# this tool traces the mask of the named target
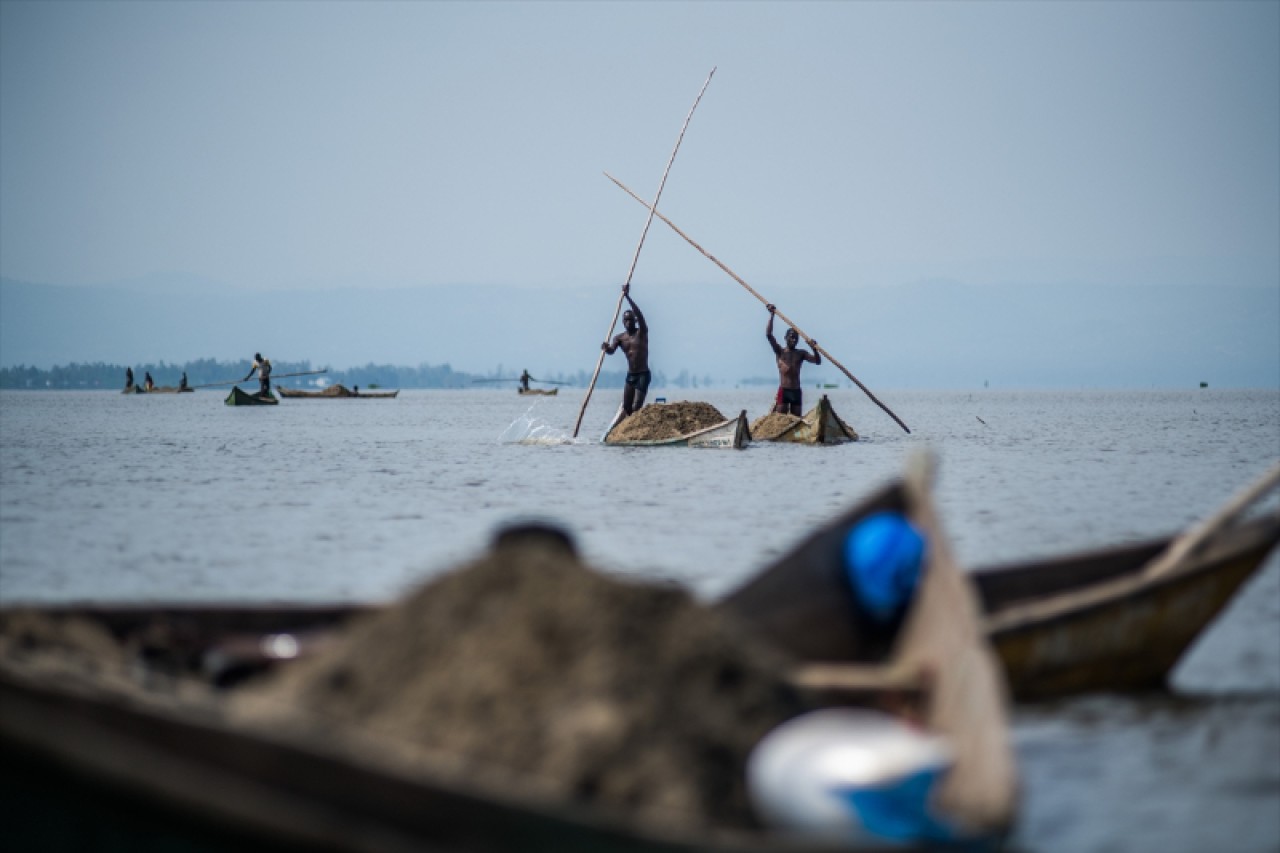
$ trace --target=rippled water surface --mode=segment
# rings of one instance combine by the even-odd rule
[[[479,553],[499,524],[530,517],[559,521],[573,533],[587,559],[607,571],[679,580],[703,597],[716,597],[899,471],[912,449],[931,447],[940,459],[937,499],[943,522],[963,565],[976,566],[1111,544],[1175,531],[1210,513],[1280,457],[1280,393],[1272,391],[882,393],[878,395],[913,431],[908,435],[856,389],[828,391],[836,410],[863,435],[862,442],[828,449],[755,443],[742,451],[606,447],[596,441],[617,404],[618,391],[596,391],[577,441],[570,438],[583,391],[564,388],[558,397],[524,398],[508,391],[403,391],[396,400],[285,400],[277,407],[227,408],[216,389],[181,395],[129,396],[104,392],[0,392],[0,601],[382,600]],[[1094,697],[1018,710],[1016,736],[1026,791],[1018,844],[1029,850],[1280,850],[1280,562],[1275,555],[1177,669],[1174,696]],[[768,391],[658,391],[650,396],[705,400],[729,416],[744,408],[751,419],[765,413]]]

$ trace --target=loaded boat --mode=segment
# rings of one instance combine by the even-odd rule
[[[392,399],[398,396],[399,390],[387,392],[350,390],[340,384],[334,384],[321,391],[310,391],[280,387],[276,387],[276,392],[282,397],[288,399]]]
[[[621,812],[481,784],[393,761],[384,744],[336,729],[320,741],[295,732],[244,725],[212,706],[187,705],[180,690],[164,688],[166,671],[207,676],[230,657],[236,634],[258,653],[286,666],[314,641],[356,621],[367,609],[306,606],[294,609],[248,608],[217,614],[209,608],[88,608],[64,615],[97,620],[138,657],[130,672],[152,691],[142,696],[109,678],[79,679],[0,657],[0,744],[4,790],[25,805],[6,826],[14,843],[46,844],[58,838],[111,837],[127,847],[160,839],[213,850],[272,849],[351,851],[452,850],[740,851],[829,851],[839,843],[778,822],[787,805],[767,760],[753,753],[747,769],[762,818],[756,829],[639,822]],[[900,850],[952,838],[968,841],[1003,836],[1015,818],[1015,783],[1001,680],[974,620],[973,603],[943,541],[925,488],[916,477],[884,488],[843,520],[855,524],[874,513],[898,512],[913,523],[929,544],[922,579],[891,626],[867,627],[857,666],[796,668],[790,680],[838,730],[847,714],[871,715],[890,726],[893,738],[924,739],[948,772],[927,774],[933,793],[925,803],[919,795],[923,777],[908,779],[904,803],[938,812],[908,836],[858,835],[859,849]],[[814,592],[812,561],[849,530],[827,526],[792,552],[799,561],[769,572],[734,595],[733,614],[745,614],[771,597],[787,608]],[[884,829],[883,814],[848,801],[863,830]],[[764,737],[756,752],[773,744],[813,717],[802,714]],[[783,618],[769,634],[787,648],[792,638]],[[860,745],[876,754],[876,738]],[[902,828],[900,809],[892,825]]]
[[[247,406],[278,405],[278,400],[268,392],[251,393],[242,390],[238,386],[234,386],[225,400],[225,404],[231,406]]]

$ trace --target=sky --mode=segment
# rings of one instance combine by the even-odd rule
[[[727,278],[659,221],[652,225],[631,273],[648,212],[605,178],[605,171],[652,199],[698,91],[715,68],[661,191],[661,211],[754,288],[784,297],[789,286],[853,288],[951,280],[969,285],[1280,287],[1280,2],[1231,2],[681,2],[160,2],[0,0],[0,278],[55,285],[148,287],[159,293],[214,291],[243,296],[285,290],[432,288],[444,309],[459,287],[501,285],[534,290],[599,287],[602,326],[630,272],[635,291]]]

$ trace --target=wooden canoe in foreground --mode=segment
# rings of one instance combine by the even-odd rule
[[[816,406],[778,436],[762,440],[775,442],[820,445],[839,444],[858,440],[857,432],[836,415],[827,396],[824,393]],[[758,439],[753,435],[752,440]]]
[[[225,401],[226,406],[247,406],[278,405],[278,400],[268,392],[265,396],[260,393],[251,393],[244,391],[237,386],[233,386]]]
[[[1008,729],[1007,690],[1002,671],[982,631],[977,600],[971,585],[957,566],[930,497],[927,469],[888,486],[811,535],[778,560],[716,604],[807,665],[797,674],[800,683],[855,694],[897,689],[926,696],[919,725],[947,737],[956,757],[940,797],[946,818],[986,838],[1000,837],[1012,827],[1017,807],[1017,773]],[[890,635],[869,630],[866,616],[860,616],[846,575],[844,549],[849,532],[865,517],[880,511],[902,513],[916,525],[927,541],[923,578],[899,628]]]
[[[742,449],[750,439],[750,434],[745,409],[736,418],[730,418],[720,423],[680,436],[667,439],[649,440],[609,440],[609,432],[604,435],[603,442],[615,446],[659,446]],[[615,421],[610,430],[615,426],[620,421]]]
[[[1244,510],[1276,484],[1279,466],[1243,496],[1215,517],[1178,537],[971,572],[985,611],[985,628],[1004,665],[1016,699],[1043,699],[1097,691],[1134,691],[1163,687],[1177,661],[1244,583],[1257,572],[1280,541],[1280,507],[1241,521]]]
[[[197,845],[200,850],[459,851],[572,851],[816,853],[848,848],[764,830],[679,830],[642,825],[617,813],[505,791],[500,793],[375,761],[357,739],[337,735],[323,742],[233,725],[213,708],[188,707],[0,664],[0,785],[12,802],[23,803],[6,824],[6,838],[19,847],[67,838],[65,849],[75,849],[84,838],[113,838],[126,850],[160,842]],[[954,744],[959,757],[940,801],[952,817],[968,829],[1004,834],[1014,817],[1014,776],[1001,683],[975,622],[971,596],[949,559],[927,500],[905,484],[894,484],[867,501],[861,510],[903,509],[927,532],[933,547],[929,573],[888,656],[856,668],[797,672],[797,683],[844,703],[902,710]],[[254,631],[330,628],[357,613],[358,608],[298,608],[307,618],[281,621],[279,611],[248,608],[188,621],[194,611],[102,609],[103,622],[154,665],[189,669],[211,653],[204,643],[231,628]],[[285,648],[278,634],[258,635],[258,648]],[[864,849],[901,850],[922,848],[887,843]]]
[[[289,399],[392,399],[398,396],[399,390],[387,392],[373,391],[355,392],[340,384],[335,384],[321,391],[310,391],[280,387],[274,389],[281,397]]]

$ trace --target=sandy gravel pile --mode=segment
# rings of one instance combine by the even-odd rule
[[[673,403],[659,403],[646,406],[619,423],[608,435],[606,443],[615,443],[624,441],[663,440],[679,437],[723,422],[727,419],[712,405],[702,402],[681,401]]]
[[[497,779],[543,795],[606,807],[650,824],[754,826],[745,792],[744,769],[749,750],[768,730],[803,710],[800,699],[781,678],[786,661],[678,587],[618,580],[581,564],[568,540],[541,527],[507,532],[487,555],[424,586],[395,605],[355,622],[328,652],[298,663],[238,697],[240,715],[290,726],[288,714],[305,710],[334,731],[353,729],[395,740],[397,755],[419,754],[423,763],[490,783]]]
[[[752,439],[759,441],[769,441],[774,440],[803,419],[797,416],[785,413],[770,412],[752,423],[750,429]]]

